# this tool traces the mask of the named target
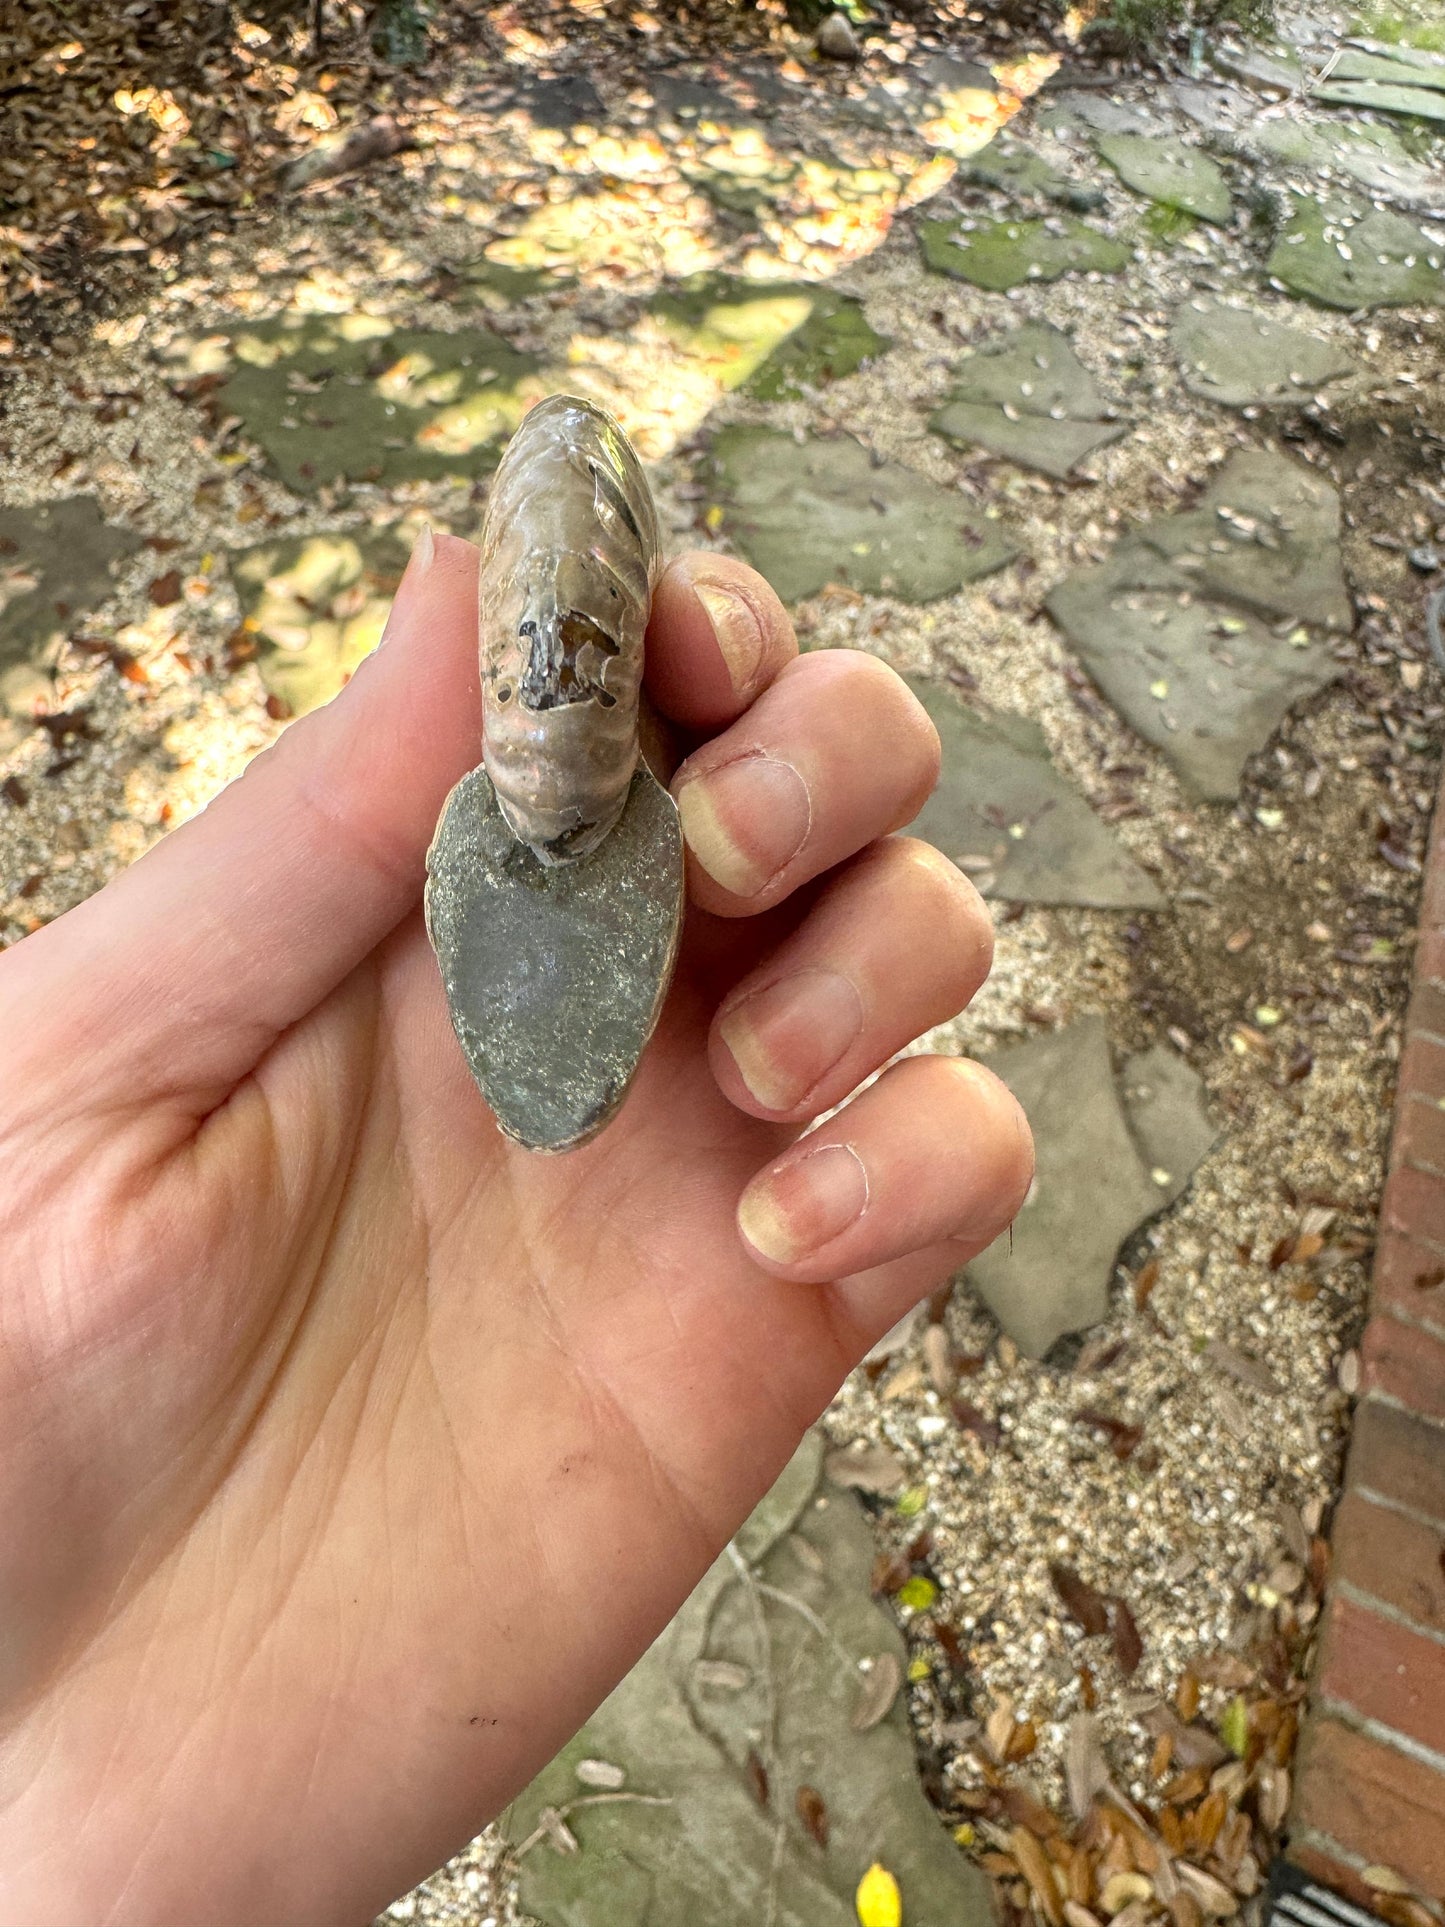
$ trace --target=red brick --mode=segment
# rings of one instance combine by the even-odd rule
[[[1420,1319],[1445,1334],[1445,1254],[1435,1252],[1398,1231],[1381,1232],[1375,1254],[1373,1284],[1373,1307],[1376,1312],[1394,1311],[1409,1319]]]
[[[1420,1032],[1407,1036],[1399,1067],[1397,1087],[1401,1095],[1411,1093],[1433,1100],[1445,1097],[1445,1045]]]
[[[1372,1912],[1379,1908],[1380,1894],[1366,1885],[1360,1877],[1359,1871],[1313,1845],[1291,1843],[1287,1857],[1312,1878]]]
[[[1411,1236],[1440,1244],[1445,1250],[1445,1181],[1401,1166],[1392,1170],[1385,1188],[1381,1222],[1386,1228],[1402,1230]]]
[[[1430,927],[1421,916],[1418,940],[1415,950],[1414,967],[1417,977],[1445,979],[1445,930]]]
[[[1380,1600],[1426,1628],[1445,1633],[1445,1530],[1438,1530],[1375,1503],[1356,1492],[1348,1492],[1337,1510],[1331,1536],[1332,1577]]]
[[[1357,1409],[1345,1481],[1348,1489],[1365,1488],[1445,1525],[1445,1433],[1425,1420],[1370,1399]],[[1441,1670],[1445,1676],[1445,1654],[1441,1654]]]
[[[1415,1633],[1336,1594],[1327,1611],[1315,1686],[1317,1700],[1336,1702],[1445,1756],[1445,1646],[1422,1634]]]
[[[1322,1717],[1307,1723],[1302,1743],[1290,1820],[1292,1828],[1315,1830],[1368,1864],[1384,1864],[1404,1876],[1416,1890],[1432,1896],[1445,1890],[1445,1777],[1419,1762],[1332,1719]]]
[[[1405,1405],[1410,1411],[1445,1424],[1445,1337],[1386,1315],[1375,1315],[1367,1326],[1361,1348],[1364,1392],[1377,1391]],[[1441,1434],[1439,1448],[1445,1452],[1445,1433]]]
[[[1419,1032],[1445,1039],[1445,980],[1421,977],[1416,981],[1412,992],[1407,1015],[1407,1032]]]
[[[1390,1154],[1392,1166],[1405,1165],[1445,1177],[1445,1111],[1434,1098],[1423,1098],[1402,1085],[1398,1094],[1395,1124]],[[1409,1046],[1412,1051],[1420,1045],[1418,1038]],[[1432,1044],[1431,1049],[1445,1049]]]

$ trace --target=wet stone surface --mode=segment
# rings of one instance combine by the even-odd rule
[[[953,442],[981,446],[1025,466],[1062,479],[1096,449],[1120,439],[1131,427],[1107,401],[1094,377],[1079,360],[1067,336],[1047,325],[1034,325],[989,341],[959,364],[949,402],[929,420],[931,429]]]
[[[456,1034],[477,1082],[504,1133],[531,1149],[566,1150],[602,1128],[621,1103],[656,1021],[674,960],[682,913],[682,846],[675,805],[647,770],[638,769],[623,817],[591,857],[548,868],[511,835],[484,770],[474,770],[452,791],[428,857],[427,926],[438,956]]]
[[[1018,551],[1001,523],[968,507],[960,497],[899,464],[875,463],[860,443],[847,436],[799,441],[773,430],[740,426],[724,429],[714,442],[714,460],[729,536],[786,601],[796,601],[836,582],[922,604],[1002,567]]]
[[[852,1897],[867,1866],[881,1861],[899,1882],[912,1927],[988,1927],[993,1917],[987,1881],[947,1835],[919,1786],[904,1703],[898,1694],[907,1655],[895,1619],[871,1594],[874,1537],[857,1498],[823,1476],[823,1436],[811,1432],[775,1486],[644,1658],[510,1810],[504,1827],[520,1857],[520,1902],[545,1927],[736,1927],[742,1922],[788,1927],[858,1927]],[[559,1852],[557,1821],[576,1846]]]

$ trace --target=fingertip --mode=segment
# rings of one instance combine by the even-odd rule
[[[735,720],[798,652],[792,624],[779,598],[765,579],[737,559],[706,551],[676,558],[664,572],[655,590],[647,637],[646,683],[653,700],[666,715],[692,729],[713,730]]]

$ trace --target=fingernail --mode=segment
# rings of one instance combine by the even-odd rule
[[[723,888],[740,897],[756,896],[804,846],[811,824],[810,799],[801,775],[791,765],[764,754],[744,757],[685,783],[676,796],[684,837],[701,867]]]
[[[863,1003],[855,983],[836,972],[820,968],[799,971],[747,997],[719,1019],[719,1031],[751,1096],[764,1108],[781,1112],[793,1109],[842,1059],[860,1035],[864,1021]]]
[[[409,559],[401,581],[398,585],[377,648],[384,646],[392,632],[393,624],[398,608],[404,607],[407,600],[418,591],[435,555],[435,543],[431,525],[424,521],[414,541]]]
[[[762,632],[754,610],[742,597],[719,583],[693,580],[693,588],[708,617],[735,692],[740,698],[750,694],[760,663],[763,644]]]
[[[776,1263],[791,1264],[826,1246],[859,1218],[867,1206],[869,1193],[866,1169],[852,1146],[833,1144],[794,1157],[755,1180],[745,1191],[738,1207],[738,1222],[744,1237],[760,1255]]]

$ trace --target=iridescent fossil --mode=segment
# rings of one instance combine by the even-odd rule
[[[570,396],[554,396],[532,410],[509,445],[493,485],[481,541],[480,610],[485,766],[509,826],[546,864],[585,856],[599,845],[622,812],[638,757],[638,717],[644,634],[660,549],[656,511],[638,459],[617,424],[597,408]]]
[[[481,541],[480,632],[484,731],[483,764],[459,782],[446,803],[428,858],[426,925],[442,969],[453,1025],[475,1079],[505,1133],[530,1149],[563,1150],[587,1141],[619,1108],[661,1010],[677,949],[683,898],[682,841],[674,804],[638,753],[644,635],[660,549],[656,512],[639,462],[616,422],[584,400],[558,395],[532,409],[509,446],[494,482]]]

